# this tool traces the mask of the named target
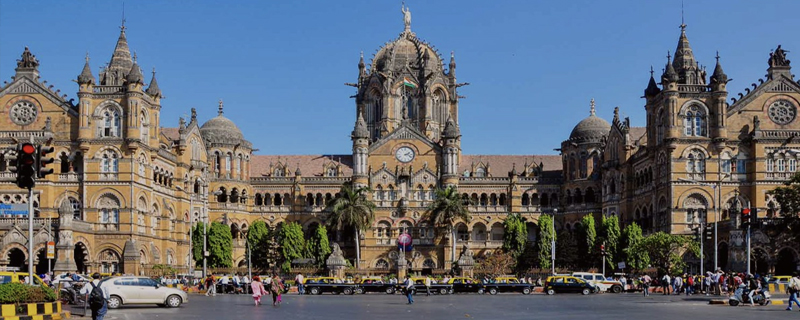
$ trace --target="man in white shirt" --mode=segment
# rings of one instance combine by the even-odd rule
[[[103,320],[104,317],[108,310],[106,300],[110,297],[107,289],[100,286],[100,277],[101,277],[99,273],[94,273],[92,276],[93,280],[85,285],[83,287],[80,291],[80,294],[84,296],[89,295],[95,287],[100,287],[103,294],[104,301],[102,307],[99,308],[91,307],[92,313],[92,320]]]
[[[432,280],[430,276],[426,276],[425,282],[426,292],[426,296],[430,296],[430,289],[432,282]]]
[[[304,278],[302,274],[300,273],[298,273],[295,279],[295,283],[297,284],[298,289],[298,293],[299,295],[303,295],[305,293],[304,290]]]
[[[222,286],[223,293],[228,293],[228,291],[229,279],[227,275],[223,275],[220,279],[220,282]]]

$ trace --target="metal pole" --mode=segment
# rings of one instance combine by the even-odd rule
[[[751,226],[749,225],[748,224],[746,237],[747,249],[747,273],[750,274],[751,272],[751,238],[750,236]],[[752,211],[751,214],[753,214]]]
[[[190,205],[189,216],[190,222],[190,235],[189,242],[190,246],[189,255],[189,273],[193,278],[194,276],[193,246],[193,225],[194,227],[193,220],[193,199],[192,194],[189,194]]]
[[[49,246],[49,242],[52,241],[51,228],[51,221],[49,217],[47,219],[48,243],[48,247]],[[48,259],[47,271],[47,275],[50,276],[51,272],[51,260],[48,256],[47,261]],[[46,249],[47,251],[47,246]]]
[[[206,255],[207,249],[207,213],[204,207],[203,209],[204,224],[203,233],[203,240],[204,238],[203,245],[203,278],[207,278],[207,253]]]
[[[553,218],[551,223],[552,223],[553,232],[551,235],[551,258],[552,262],[551,266],[552,270],[552,274],[554,275],[556,274],[555,269],[555,251],[556,253],[555,244],[555,215],[557,211],[558,210],[554,209]]]
[[[33,204],[34,200],[33,195],[33,189],[29,187],[28,200],[28,223],[29,221],[28,230],[28,280],[27,284],[33,284],[33,273],[34,275],[33,264],[34,255],[33,250],[33,242],[34,240],[33,235],[34,209]]]
[[[248,268],[248,279],[252,279],[252,271],[251,264],[252,266],[251,259],[251,248],[249,242],[250,241],[246,239],[247,249]]]
[[[705,224],[701,222],[699,230],[700,242],[700,275],[704,275],[704,243],[706,235],[705,234],[705,230],[704,226]]]
[[[721,198],[720,192],[722,179],[721,176],[716,189],[716,199],[717,204],[715,207],[714,235],[714,271],[719,270],[718,263],[718,230],[719,210]]]

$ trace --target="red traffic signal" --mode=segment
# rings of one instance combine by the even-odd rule
[[[35,184],[35,178],[37,175],[37,147],[31,143],[23,143],[18,146],[17,155],[17,184],[20,188],[29,189],[33,188]]]
[[[751,209],[749,208],[743,208],[741,212],[741,226],[746,227],[750,226],[751,222]]]

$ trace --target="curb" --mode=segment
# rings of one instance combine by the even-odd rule
[[[17,316],[12,316],[0,317],[0,320],[57,320],[70,319],[72,313],[68,312],[63,312],[59,313],[56,313],[44,315],[39,315]]]
[[[711,305],[729,305],[728,300],[717,299],[715,300],[710,300],[709,303]],[[786,300],[771,300],[769,304],[770,305],[784,305],[788,304],[788,299]]]
[[[62,312],[62,304],[59,300],[55,302],[37,303],[30,303],[17,305],[15,304],[6,304],[0,305],[0,319],[12,319],[18,316],[36,316],[49,315]],[[18,312],[21,308],[24,311]]]

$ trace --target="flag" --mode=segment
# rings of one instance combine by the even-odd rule
[[[404,77],[403,81],[403,85],[409,87],[416,89],[417,87],[418,86],[407,78]]]

